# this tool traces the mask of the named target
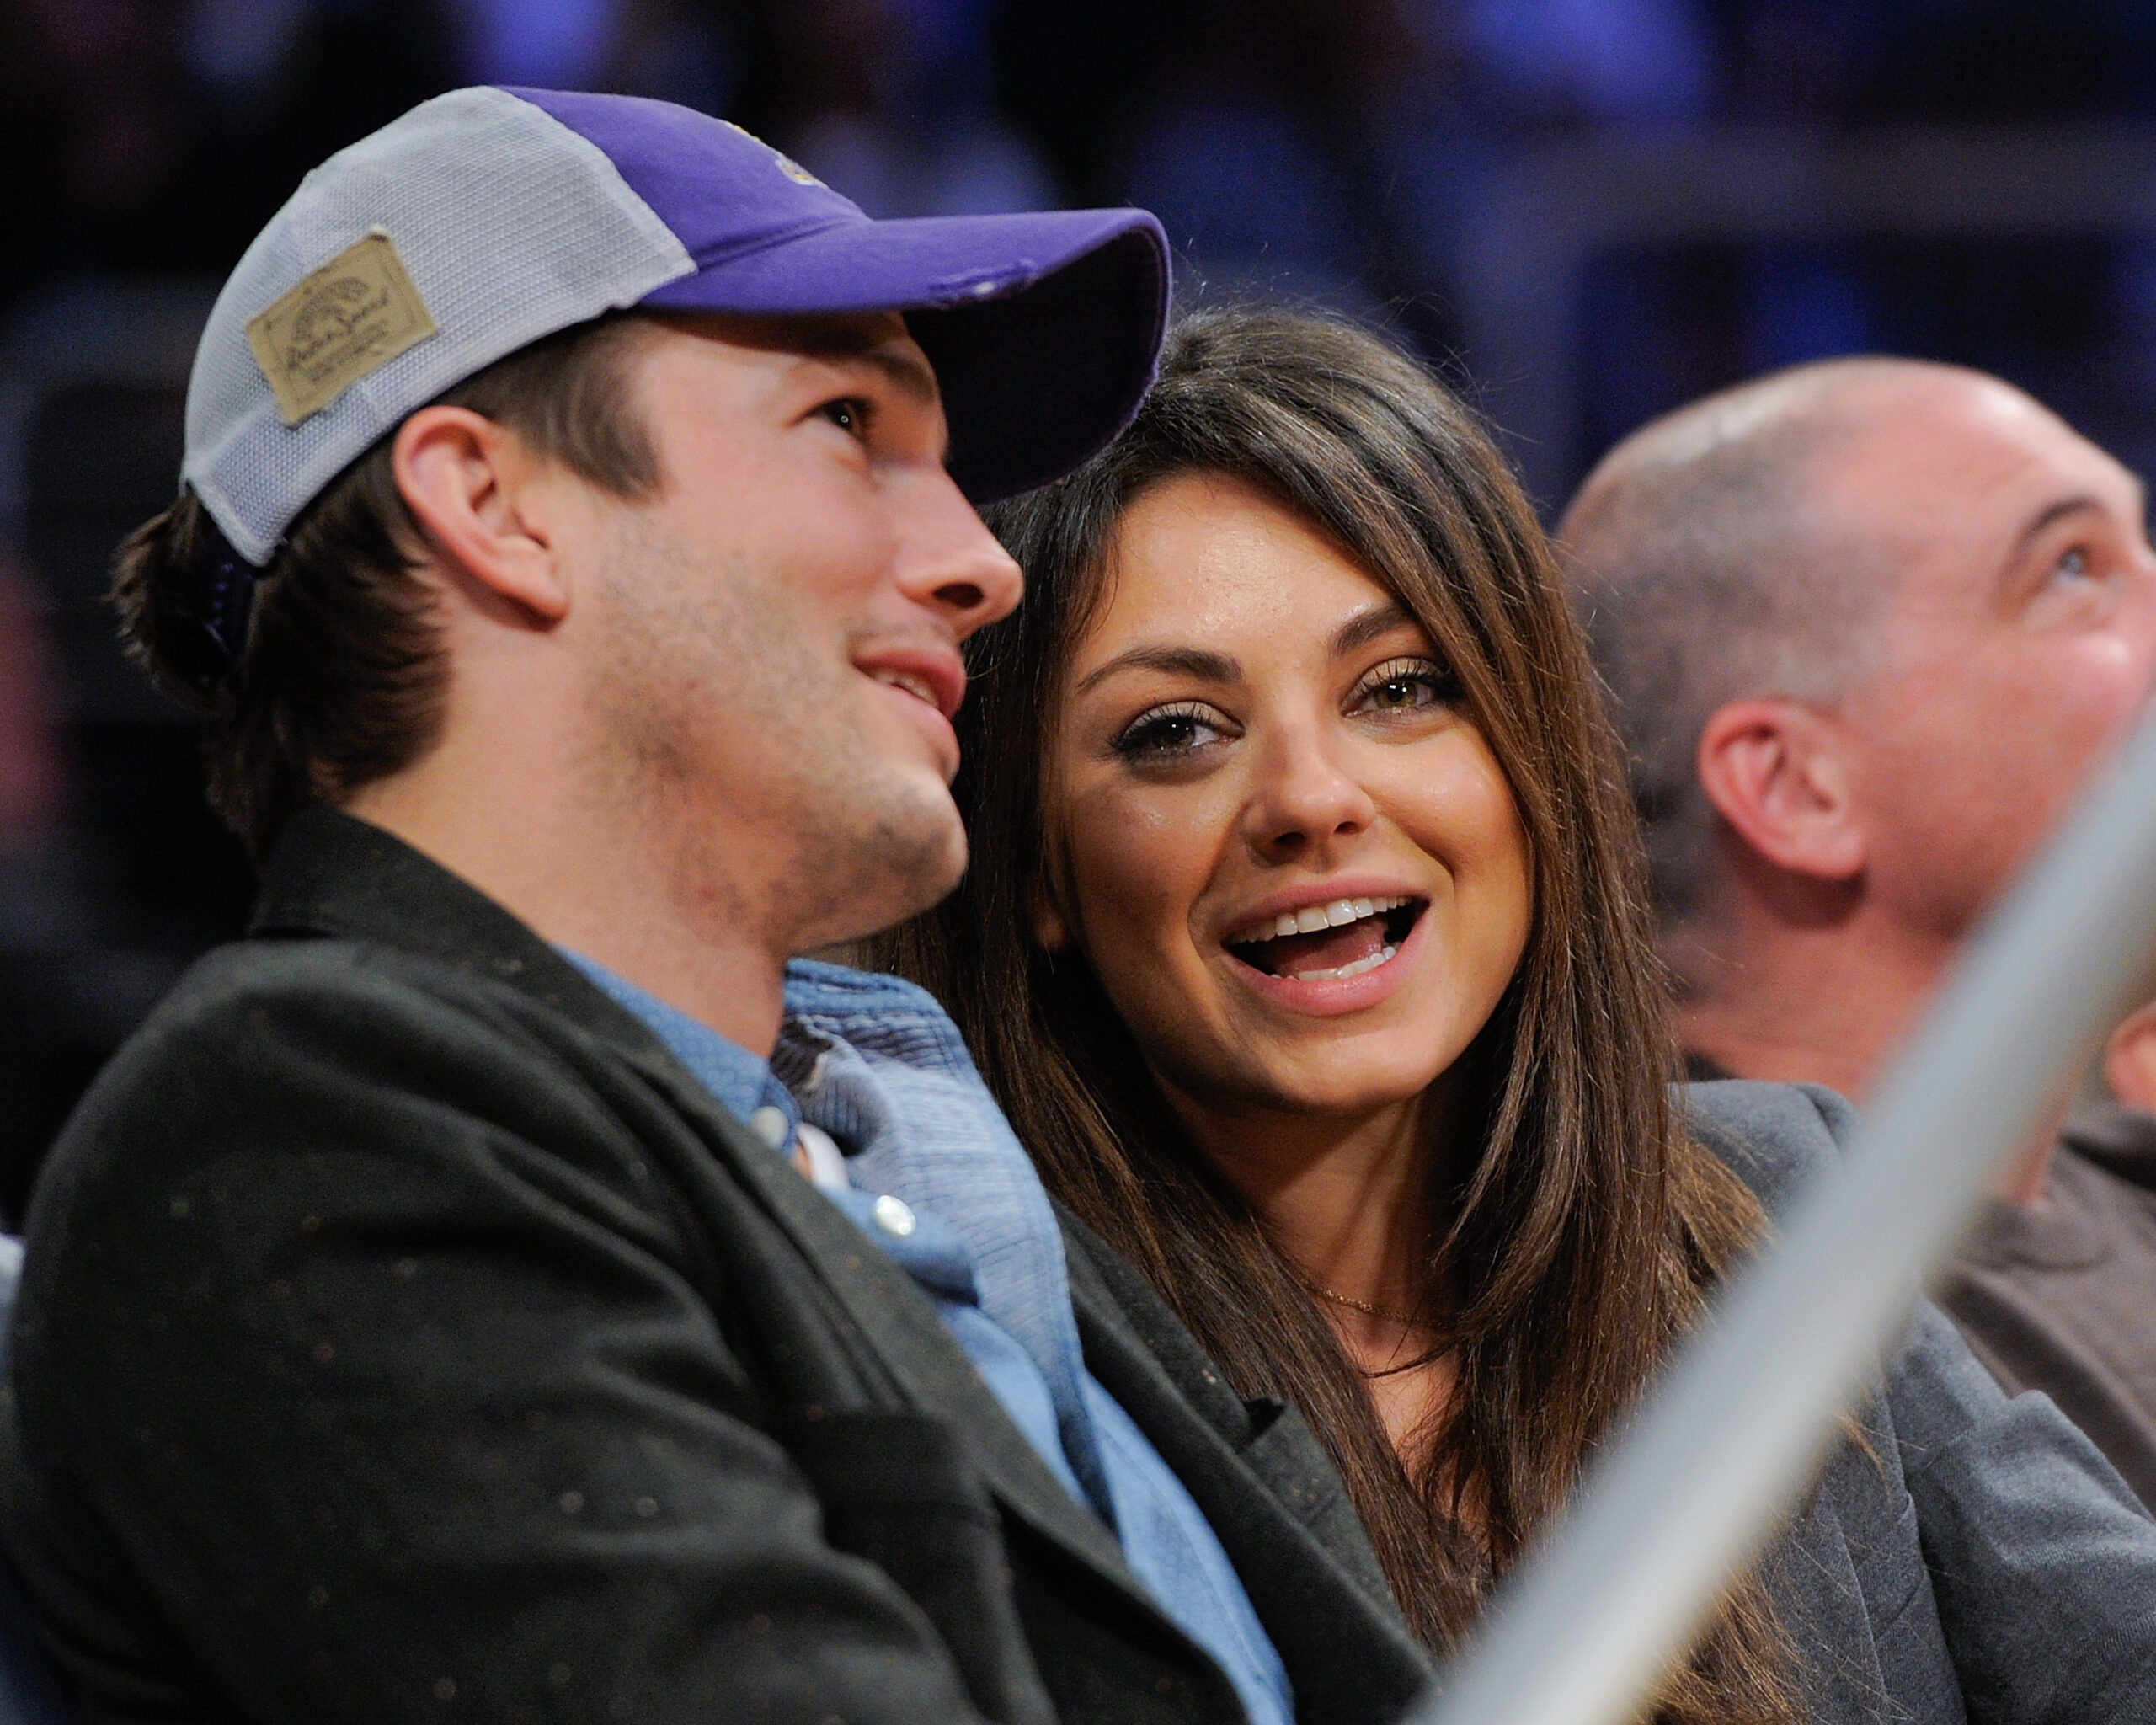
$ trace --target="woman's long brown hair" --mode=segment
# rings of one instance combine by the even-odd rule
[[[955,789],[972,838],[974,866],[950,900],[879,942],[873,958],[922,982],[948,1006],[1049,1188],[1140,1268],[1246,1396],[1276,1395],[1300,1407],[1339,1467],[1412,1627],[1436,1650],[1453,1648],[1523,1546],[1560,1514],[1591,1450],[1635,1400],[1716,1278],[1762,1225],[1751,1196],[1674,1118],[1668,1083],[1675,1070],[1646,910],[1643,863],[1617,749],[1540,524],[1503,459],[1472,416],[1414,361],[1353,326],[1278,312],[1230,309],[1191,317],[1171,336],[1159,381],[1132,428],[1080,473],[990,514],[1030,584],[1025,604],[970,643],[971,693],[959,724],[964,763]],[[1448,661],[1513,790],[1528,837],[1535,911],[1524,959],[1495,1016],[1468,1053],[1465,1103],[1447,1116],[1465,1151],[1441,1157],[1424,1275],[1455,1353],[1457,1387],[1410,1471],[1389,1442],[1353,1362],[1260,1218],[1183,1132],[1081,954],[1050,955],[1033,937],[1034,905],[1059,862],[1044,772],[1066,664],[1105,597],[1107,553],[1123,512],[1148,488],[1183,473],[1229,474],[1261,487],[1326,533],[1414,615]],[[1756,1581],[1734,1587],[1689,1659],[1665,1680],[1657,1716],[1671,1722],[1794,1719],[1790,1652]]]

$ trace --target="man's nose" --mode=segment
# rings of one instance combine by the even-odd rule
[[[2156,717],[2156,548],[2143,547],[2139,577],[2131,593],[2131,618],[2143,672],[2143,700],[2141,712],[2144,718]]]
[[[995,537],[947,473],[926,476],[907,512],[899,581],[909,599],[941,612],[961,641],[974,631],[1011,613],[1022,598],[1024,580],[1018,565]]]
[[[1263,861],[1282,862],[1321,852],[1330,844],[1366,830],[1376,818],[1376,804],[1351,770],[1337,739],[1320,718],[1283,729],[1259,752],[1255,766],[1256,778],[1244,817],[1245,840]]]

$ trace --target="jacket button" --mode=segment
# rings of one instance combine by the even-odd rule
[[[748,1124],[755,1133],[773,1150],[782,1148],[790,1135],[786,1114],[776,1105],[766,1104],[756,1108],[750,1117]]]
[[[911,1236],[917,1226],[916,1219],[908,1205],[894,1196],[887,1194],[877,1198],[873,1209],[873,1219],[878,1227],[890,1235],[899,1237]]]

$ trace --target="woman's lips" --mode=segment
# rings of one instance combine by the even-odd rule
[[[1299,1012],[1331,1015],[1363,1009],[1388,996],[1405,976],[1420,933],[1427,902],[1417,900],[1352,901],[1353,911],[1369,902],[1373,910],[1344,922],[1284,933],[1270,933],[1225,945],[1238,980],[1265,998]]]
[[[1373,915],[1339,927],[1280,937],[1238,954],[1246,963],[1276,976],[1315,980],[1353,967],[1372,968],[1369,961],[1394,949],[1382,916]]]
[[[1276,976],[1317,980],[1344,969],[1370,969],[1395,950],[1420,914],[1424,901],[1403,895],[1374,895],[1316,901],[1266,916],[1223,942],[1231,955],[1251,969]]]

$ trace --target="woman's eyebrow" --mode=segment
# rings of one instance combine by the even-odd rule
[[[1161,645],[1140,645],[1119,654],[1092,670],[1079,681],[1074,692],[1081,695],[1110,676],[1129,670],[1145,670],[1185,676],[1216,683],[1238,681],[1243,674],[1240,661],[1231,656],[1196,648]]]
[[[1335,633],[1330,651],[1334,657],[1344,655],[1367,645],[1401,627],[1417,627],[1417,620],[1395,601],[1389,601],[1351,619]]]
[[[1110,676],[1131,669],[1151,670],[1215,682],[1233,682],[1244,675],[1240,661],[1232,656],[1193,647],[1146,644],[1129,649],[1094,669],[1076,684],[1074,693],[1082,695]],[[1396,601],[1388,601],[1350,619],[1334,634],[1330,650],[1334,656],[1345,655],[1402,627],[1417,627],[1416,619]]]

